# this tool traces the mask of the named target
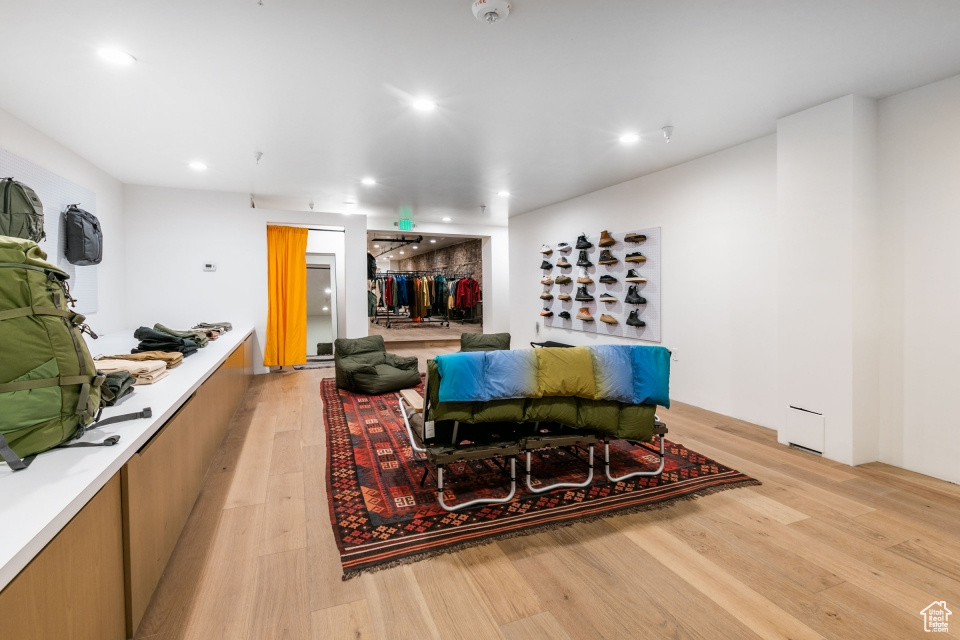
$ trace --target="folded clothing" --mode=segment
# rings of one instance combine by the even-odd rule
[[[107,374],[121,372],[125,372],[134,376],[136,385],[152,384],[168,375],[165,362],[157,360],[146,360],[142,362],[123,360],[97,359],[95,363],[99,372]]]
[[[135,380],[134,376],[129,373],[124,371],[106,374],[106,378],[101,388],[101,398],[106,406],[113,406],[119,403],[127,396],[133,393],[134,389]]]
[[[201,322],[194,326],[192,330],[215,330],[224,333],[232,330],[232,324],[228,322],[217,322],[207,323]]]
[[[201,348],[205,347],[209,341],[209,339],[203,331],[187,331],[171,329],[161,324],[158,323],[154,325],[154,330],[160,332],[173,336],[188,339],[193,341]]]
[[[114,355],[98,357],[98,359],[123,360],[138,361],[155,360],[164,361],[168,370],[175,368],[183,362],[184,354],[177,352],[151,351],[137,353]]]
[[[140,341],[139,346],[130,352],[134,354],[153,351],[174,352],[182,353],[186,357],[197,351],[198,347],[197,343],[192,340],[175,336],[146,327],[140,327],[134,333],[134,337]]]

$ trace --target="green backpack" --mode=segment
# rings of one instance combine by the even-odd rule
[[[100,446],[116,444],[119,438],[114,436],[100,443],[63,444],[82,435],[86,429],[134,418],[151,416],[149,410],[96,422],[101,408],[101,387],[105,377],[98,373],[82,336],[83,331],[97,338],[84,323],[84,317],[67,308],[73,301],[67,285],[68,274],[46,260],[46,255],[33,241],[0,236],[0,457],[14,470],[26,469],[35,454],[60,446]]]
[[[0,236],[7,236],[27,239],[38,242],[46,237],[44,229],[44,216],[42,203],[33,189],[11,178],[5,178],[0,181]]]

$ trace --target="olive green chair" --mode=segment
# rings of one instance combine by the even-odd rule
[[[386,352],[383,336],[375,335],[357,339],[336,339],[334,350],[337,387],[364,394],[376,395],[416,386],[421,381],[417,357],[402,357]]]

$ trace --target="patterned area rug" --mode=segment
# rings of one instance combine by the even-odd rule
[[[590,486],[577,489],[561,489],[535,496],[526,489],[520,457],[517,461],[517,493],[510,503],[480,506],[451,514],[440,507],[436,499],[436,474],[432,466],[423,489],[419,485],[425,466],[413,457],[395,395],[365,396],[337,389],[332,378],[321,382],[328,451],[327,491],[332,524],[346,580],[365,571],[383,568],[495,540],[613,514],[655,508],[676,501],[739,486],[760,484],[755,480],[678,444],[667,441],[665,470],[659,477],[640,477],[617,483],[608,482],[602,470],[602,448],[597,447],[594,480]],[[445,502],[455,504],[476,498],[503,496],[509,488],[509,480],[492,460],[449,465],[444,472]],[[586,463],[564,450],[552,449],[534,453],[531,468],[539,483],[584,480]],[[650,450],[620,440],[611,444],[611,471],[615,477],[645,465],[655,470],[660,458]]]

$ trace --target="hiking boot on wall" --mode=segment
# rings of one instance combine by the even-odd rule
[[[617,302],[617,298],[609,293],[604,293],[599,296],[598,300],[602,302],[610,303]]]
[[[547,317],[549,317],[553,315],[553,311],[546,307],[540,312],[540,316]]]
[[[545,260],[542,263],[540,268],[543,270],[552,270],[553,266],[552,264]]]
[[[625,302],[629,304],[636,304],[634,305],[646,304],[646,299],[638,294],[636,286],[631,286],[625,298]]]
[[[541,293],[540,299],[545,300],[552,300],[554,296],[550,293],[545,291]]]
[[[614,264],[619,261],[616,257],[612,256],[609,250],[604,249],[601,252],[598,262],[601,264]]]
[[[617,279],[611,275],[605,274],[599,278],[599,282],[605,284],[613,284],[617,282]]]
[[[608,233],[609,232],[605,230],[601,232],[601,236],[598,242],[598,246],[603,247],[613,246],[616,242],[614,238]]]
[[[645,322],[639,319],[637,310],[631,311],[627,320],[626,319],[626,324],[630,326],[639,327],[645,327]]]
[[[556,266],[563,268],[571,268],[573,264],[569,263],[569,262],[565,256],[561,256],[556,264]]]
[[[592,321],[595,319],[591,315],[588,308],[584,307],[579,310],[576,316],[577,319],[583,321]]]
[[[644,277],[639,275],[634,269],[629,269],[625,279],[628,282],[645,282],[648,280]]]
[[[588,249],[594,246],[588,241],[585,234],[581,234],[578,239],[575,245],[577,249]]]
[[[624,241],[630,243],[641,243],[646,240],[646,236],[641,234],[629,233],[624,236]]]
[[[558,294],[557,298],[562,301],[567,301],[571,300],[571,296],[569,294],[565,293],[561,293],[559,294]]]
[[[559,317],[566,320],[570,320],[571,318],[570,313],[567,311],[562,311],[558,314],[558,318]]]
[[[543,255],[548,255],[552,254],[553,250],[547,245],[543,244],[541,248],[540,253],[545,254]]]
[[[586,267],[593,266],[593,263],[589,261],[588,255],[586,250],[580,250],[579,258],[576,264],[579,266]]]
[[[590,284],[594,282],[587,272],[586,268],[581,268],[579,272],[579,276],[577,282],[581,284]]]
[[[629,262],[645,262],[646,258],[639,251],[634,253],[628,253],[624,261]]]
[[[563,252],[568,252],[572,250],[571,246],[567,243],[563,242],[558,244],[558,251]]]
[[[588,293],[586,285],[578,288],[575,300],[580,301],[593,301],[594,297]]]
[[[550,285],[554,284],[554,279],[550,276],[548,276],[541,280],[541,284],[544,285],[550,286]]]
[[[618,324],[618,321],[613,317],[607,314],[601,314],[600,320],[605,323],[613,325]]]
[[[561,285],[568,284],[572,282],[572,278],[567,275],[559,275],[555,280],[555,284]]]

